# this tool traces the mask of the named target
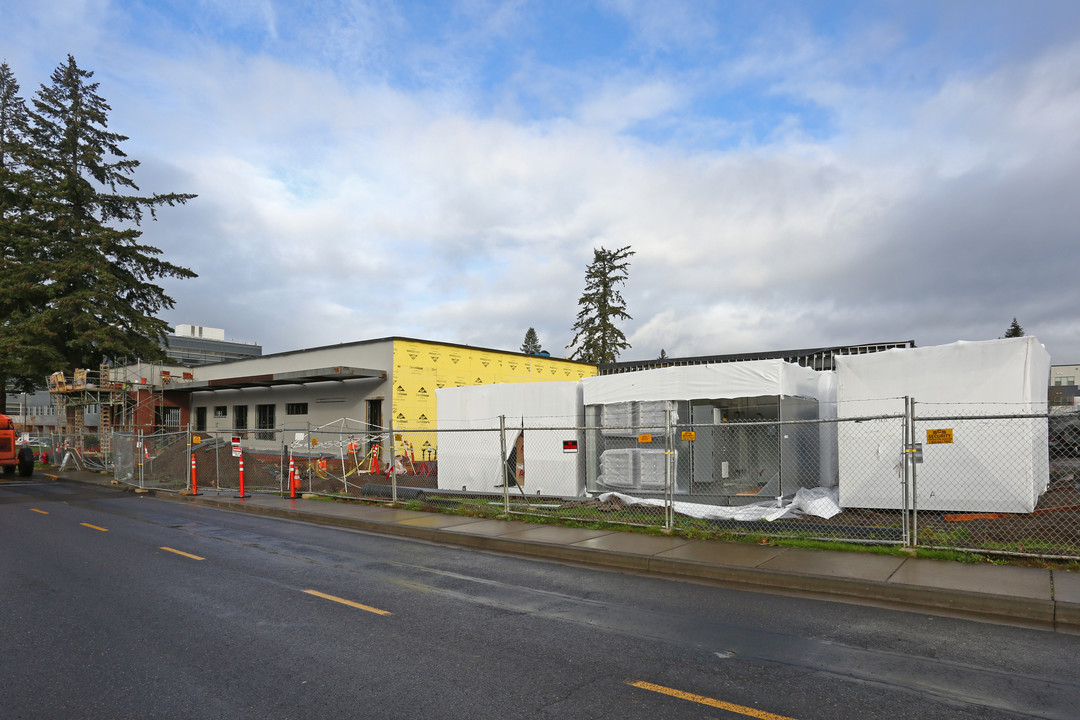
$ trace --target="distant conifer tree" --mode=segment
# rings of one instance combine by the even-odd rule
[[[533,327],[529,327],[524,337],[523,343],[520,349],[522,353],[536,355],[542,353],[542,348],[536,332]]]
[[[1014,317],[1010,325],[1003,336],[1006,338],[1023,337],[1025,333],[1022,327],[1018,322],[1017,318]]]

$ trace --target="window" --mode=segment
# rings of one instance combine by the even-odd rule
[[[155,430],[161,430],[170,429],[174,430],[179,428],[181,423],[181,409],[178,407],[157,407],[155,410]]]
[[[306,403],[286,403],[286,415],[308,415],[308,404]]]
[[[275,405],[272,404],[256,405],[257,414],[256,427],[261,432],[256,432],[256,438],[263,440],[274,440],[275,434],[273,431],[275,424]]]
[[[233,426],[235,430],[242,431],[246,430],[248,426],[247,419],[247,406],[233,406]],[[243,432],[240,432],[241,437],[245,435]]]
[[[215,406],[213,416],[215,418],[227,418],[227,406]]]
[[[196,407],[195,428],[198,431],[205,431],[207,423],[207,407]]]
[[[1054,386],[1071,386],[1075,385],[1075,376],[1059,376],[1054,379]]]

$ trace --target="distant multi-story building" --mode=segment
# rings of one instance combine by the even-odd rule
[[[244,359],[263,356],[260,344],[227,340],[223,329],[187,324],[178,324],[175,333],[167,336],[165,349],[170,361],[185,366],[198,366],[230,360]]]
[[[1080,378],[1080,365],[1051,365],[1051,371],[1050,386],[1077,386],[1077,378]]]
[[[1049,384],[1049,405],[1076,405],[1080,396],[1080,388],[1076,383],[1080,375],[1080,365],[1052,365]]]

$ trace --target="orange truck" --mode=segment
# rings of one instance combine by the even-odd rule
[[[0,414],[0,466],[6,476],[14,473],[17,467],[20,476],[27,477],[32,476],[34,465],[34,456],[32,448],[27,445],[18,446],[16,442],[17,435],[14,423],[10,417]]]

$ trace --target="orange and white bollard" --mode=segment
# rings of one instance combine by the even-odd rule
[[[235,497],[242,498],[251,497],[245,493],[245,484],[244,463],[242,455],[238,457],[239,481],[239,495]]]
[[[290,453],[289,468],[289,476],[290,498],[295,499],[296,495],[296,474],[293,456]]]
[[[192,453],[191,460],[191,495],[198,495],[197,486],[196,457]]]

